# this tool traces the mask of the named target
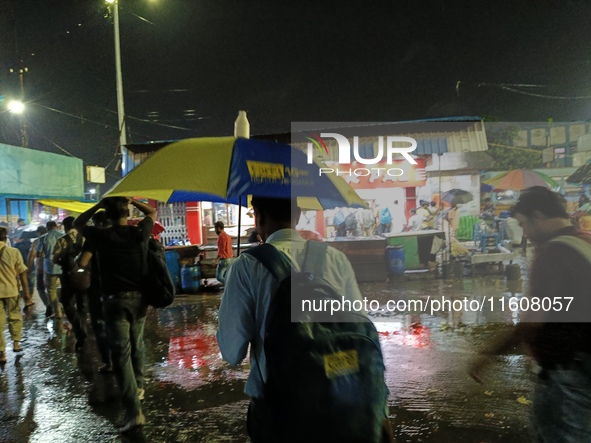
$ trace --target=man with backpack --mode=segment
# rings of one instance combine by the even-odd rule
[[[87,335],[85,323],[87,310],[86,307],[86,295],[84,291],[80,291],[75,289],[70,282],[69,277],[75,266],[77,257],[82,253],[83,237],[73,226],[74,221],[74,217],[68,216],[62,220],[65,232],[65,235],[59,238],[56,243],[53,252],[53,262],[61,267],[62,274],[60,278],[61,286],[61,291],[60,300],[66,316],[72,327],[76,340],[75,349],[78,351],[83,349]]]
[[[573,227],[560,196],[544,187],[532,187],[522,192],[512,212],[527,236],[537,246],[535,258],[530,268],[529,291],[529,309],[521,312],[521,321],[505,335],[492,342],[472,365],[469,373],[476,381],[481,382],[480,371],[490,363],[490,357],[504,353],[519,343],[525,344],[538,365],[537,378],[533,396],[532,415],[533,441],[548,442],[576,442],[591,441],[591,302],[589,295],[591,284],[591,237]]]
[[[105,326],[110,345],[113,368],[119,387],[125,412],[125,420],[119,431],[123,433],[145,424],[146,420],[142,412],[141,403],[144,397],[144,345],[143,336],[147,305],[141,294],[148,276],[146,261],[146,250],[157,213],[155,209],[144,203],[123,197],[107,197],[77,218],[73,225],[82,232],[86,240],[80,262],[80,266],[87,267],[96,250],[98,257],[98,262],[103,294],[103,306]],[[111,226],[107,228],[101,228],[85,225],[99,209],[104,209]],[[146,216],[135,226],[128,226],[129,205],[133,205]]]
[[[224,360],[233,365],[239,364],[246,356],[250,344],[250,373],[244,390],[251,399],[247,421],[249,435],[254,442],[337,441],[379,442],[388,441],[391,435],[383,432],[383,428],[390,430],[386,415],[387,391],[383,377],[384,368],[379,340],[375,328],[364,312],[342,312],[336,320],[340,322],[326,322],[328,313],[321,313],[321,323],[313,320],[310,312],[290,310],[292,301],[301,296],[313,299],[335,299],[352,302],[362,300],[351,264],[343,253],[322,243],[306,241],[294,230],[301,212],[292,200],[253,197],[252,202],[257,222],[257,229],[265,243],[241,255],[229,271],[219,313],[218,343]]]

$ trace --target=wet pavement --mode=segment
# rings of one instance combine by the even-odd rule
[[[221,360],[215,338],[220,294],[179,296],[172,307],[149,312],[145,326],[147,377],[144,410],[149,424],[135,432],[124,436],[117,435],[116,426],[123,419],[114,377],[96,372],[100,365],[94,343],[90,339],[82,353],[74,353],[73,333],[61,324],[46,318],[38,298],[33,312],[25,316],[23,353],[15,356],[9,344],[7,351],[8,363],[0,369],[0,442],[247,442],[245,419],[248,402],[243,390],[249,367],[247,362],[233,369]],[[387,371],[390,417],[398,442],[522,442],[527,440],[527,420],[531,385],[528,359],[518,350],[497,359],[485,374],[486,385],[478,385],[466,375],[466,367],[487,338],[499,333],[518,318],[518,313],[484,310],[475,312],[443,310],[431,313],[376,313],[374,319],[380,333]],[[383,283],[361,284],[362,293],[384,305],[390,300],[424,300],[442,296],[459,300],[497,300],[523,294],[523,285],[496,274],[452,280],[437,279],[429,273]],[[524,257],[519,262],[525,275],[527,264]]]

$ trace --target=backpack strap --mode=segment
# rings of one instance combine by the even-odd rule
[[[284,279],[292,272],[292,264],[288,257],[271,244],[266,243],[242,252],[249,254],[261,262],[270,273],[280,282]],[[321,276],[325,271],[326,265],[327,245],[319,242],[307,240],[305,245],[304,252],[304,260],[302,266],[302,272],[309,272],[315,275]]]
[[[328,245],[315,241],[308,240],[306,243],[304,259],[302,266],[302,272],[308,272],[318,277],[322,276],[326,270],[326,261]]]
[[[290,275],[292,269],[292,265],[290,259],[271,244],[266,243],[242,252],[252,256],[260,262],[278,281],[282,281]]]
[[[587,262],[591,265],[591,244],[588,242],[578,237],[571,235],[562,235],[552,239],[547,242],[550,243],[559,243],[568,246],[576,251],[585,258]]]

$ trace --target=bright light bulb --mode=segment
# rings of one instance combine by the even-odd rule
[[[16,114],[21,114],[24,112],[25,106],[23,102],[15,100],[13,100],[9,102],[7,106],[9,111]]]

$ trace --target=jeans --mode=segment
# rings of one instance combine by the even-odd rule
[[[22,335],[23,320],[20,311],[18,297],[9,297],[7,298],[0,298],[0,351],[5,351],[6,347],[6,344],[4,336],[4,329],[6,325],[7,315],[8,317],[8,325],[10,334],[13,341],[21,341]]]
[[[77,292],[73,290],[69,282],[67,274],[62,274],[61,280],[61,289],[60,300],[68,320],[70,322],[77,341],[83,343],[87,336],[85,324],[87,311],[86,304],[86,294],[83,292]]]
[[[220,259],[216,268],[216,278],[220,283],[225,284],[225,277],[234,259],[233,258],[229,258],[227,259]]]
[[[35,279],[35,275],[31,272],[27,270],[27,282],[29,290],[29,298],[26,297],[26,294],[23,287],[20,293],[21,293],[21,297],[25,303],[25,305],[31,304],[33,303],[32,299],[34,290]]]
[[[36,273],[36,288],[39,296],[42,301],[46,307],[50,307],[50,302],[46,289],[44,278],[44,274],[42,273]]]
[[[91,321],[92,328],[95,335],[97,346],[102,361],[106,366],[111,366],[111,352],[108,341],[106,330],[105,319],[103,311],[102,291],[99,284],[92,284],[88,290],[88,309]]]
[[[145,319],[148,307],[143,303],[141,293],[136,291],[129,291],[106,295],[103,302],[104,306],[105,324],[112,355],[113,368],[121,393],[123,406],[126,411],[126,421],[136,417],[141,410],[141,405],[137,395],[137,388],[144,388],[144,342],[143,338]]]
[[[59,275],[55,274],[45,274],[45,284],[47,291],[50,303],[52,307],[53,312],[57,318],[62,318],[62,312],[60,304],[57,293],[57,284]]]
[[[591,374],[589,370],[591,366],[591,356],[585,355],[568,364],[558,365],[552,369],[543,369],[538,376],[533,398],[532,421],[536,441],[542,443],[578,443],[591,441]],[[583,368],[586,363],[587,369]]]
[[[247,415],[247,430],[252,443],[274,443],[280,441],[277,437],[271,414],[267,406],[263,400],[256,399],[252,398],[249,405]]]

